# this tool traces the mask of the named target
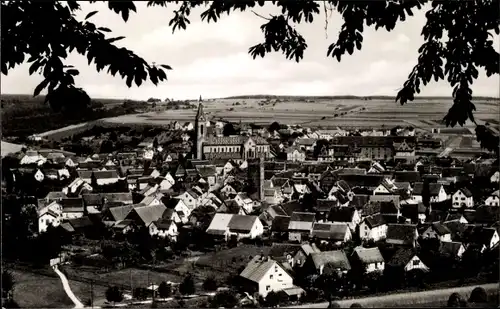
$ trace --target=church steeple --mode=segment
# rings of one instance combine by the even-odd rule
[[[200,101],[198,108],[198,109],[195,120],[195,143],[196,143],[194,151],[194,157],[199,160],[203,160],[203,144],[205,140],[207,134],[206,125],[206,118],[203,107],[203,105]]]
[[[202,96],[200,94],[199,98],[199,102],[198,100],[199,103],[203,102]]]

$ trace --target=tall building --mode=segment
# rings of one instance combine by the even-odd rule
[[[207,126],[210,126],[204,113],[202,102],[199,105],[195,121],[195,146],[194,157],[199,160],[206,159],[206,160],[217,159],[231,159],[237,162],[241,162],[248,159],[261,157],[270,158],[274,156],[271,152],[269,143],[263,138],[259,136],[244,136],[240,135],[219,137],[208,134]]]
[[[248,181],[250,186],[258,195],[258,199],[262,201],[264,198],[264,157],[259,157],[257,158],[247,159],[248,166],[247,167]]]
[[[206,121],[206,117],[203,109],[203,105],[200,101],[198,108],[195,121],[195,139],[196,143],[195,150],[195,158],[199,160],[203,160],[203,144],[206,138],[207,134]]]

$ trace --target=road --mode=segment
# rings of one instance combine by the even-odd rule
[[[418,292],[412,292],[370,297],[337,301],[341,308],[348,308],[354,303],[358,303],[365,307],[394,307],[423,304],[442,302],[446,302],[452,293],[456,292],[467,298],[474,288],[479,286],[484,288],[489,293],[499,290],[499,283],[493,283],[491,284],[477,285],[453,288],[441,289]],[[328,308],[328,302],[323,303],[307,304],[306,305],[294,306],[289,308]]]
[[[57,266],[56,264],[53,268],[60,278],[63,285],[63,287],[66,293],[75,305],[74,309],[75,308],[84,308],[85,306],[80,301],[74,294],[71,289],[68,281],[66,277],[62,272],[58,270]]]
[[[438,157],[445,157],[449,155],[454,149],[460,146],[460,143],[462,139],[460,136],[456,136],[458,137],[454,137],[448,144],[444,151],[439,154]]]

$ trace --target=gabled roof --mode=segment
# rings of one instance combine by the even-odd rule
[[[338,204],[337,201],[324,199],[318,199],[316,203],[316,206],[314,207],[315,211],[320,212],[328,212],[332,209],[336,207],[337,207]]]
[[[416,253],[413,249],[407,248],[399,248],[394,254],[388,262],[387,264],[391,266],[403,267],[405,266],[415,257]]]
[[[157,220],[152,222],[151,224],[153,224],[160,230],[167,230],[170,228],[172,224],[176,224],[171,220],[163,218],[161,218]]]
[[[465,188],[461,188],[456,191],[457,192],[461,191],[466,197],[472,197],[472,193],[469,189],[464,187]]]
[[[429,183],[429,186],[430,196],[437,196],[439,193],[442,186],[443,188],[443,185],[438,183]],[[413,189],[413,194],[416,195],[422,195],[424,184],[423,182],[416,182]]]
[[[133,208],[135,206],[131,205],[123,205],[125,206],[120,206],[108,208],[108,210],[111,216],[114,220],[115,221],[119,221],[124,220]]]
[[[313,213],[299,212],[294,212],[291,216],[290,222],[288,228],[290,230],[296,230],[309,231],[311,230],[313,226],[313,222],[315,221],[315,214]]]
[[[276,232],[282,232],[280,233],[286,232],[288,231],[288,227],[290,222],[290,217],[288,216],[284,216],[278,215],[272,220],[271,231]]]
[[[250,232],[253,226],[257,220],[259,220],[257,216],[241,215],[236,215],[233,215],[228,224],[228,227],[230,231]]]
[[[135,212],[139,217],[144,225],[147,226],[152,222],[157,220],[162,217],[163,214],[167,207],[162,204],[158,204],[160,205],[141,206],[135,207],[131,212]],[[131,216],[129,214],[127,217]]]
[[[337,208],[332,208],[329,213],[328,217],[328,221],[335,222],[348,222],[348,223],[352,222],[356,209],[353,207],[339,207]]]
[[[416,237],[416,225],[408,224],[388,224],[386,237],[388,242],[395,242],[403,244],[411,244],[415,241]]]
[[[430,228],[434,231],[440,236],[446,235],[451,233],[449,229],[445,225],[440,222],[435,222],[431,224]]]
[[[441,241],[439,250],[440,254],[445,255],[452,257],[457,257],[460,249],[463,245],[461,242],[442,242]]]
[[[323,265],[326,269],[327,267],[333,270],[336,269],[346,270],[350,270],[351,266],[347,257],[344,251],[340,250],[333,251],[328,251],[313,253],[310,256],[317,270]]]
[[[354,195],[348,206],[352,206],[359,210],[360,209],[362,209],[369,201],[371,195],[367,195],[357,194],[358,195]]]
[[[386,222],[384,218],[381,214],[376,214],[366,217],[364,220],[370,229],[386,224]]]
[[[312,236],[323,240],[327,239],[333,241],[343,241],[346,235],[349,231],[348,225],[343,223],[314,223],[312,231]]]
[[[354,250],[353,254],[357,257],[360,262],[366,265],[366,264],[377,263],[381,263],[385,262],[383,257],[378,247],[368,248],[364,248],[360,246],[359,246],[354,249]]]
[[[96,179],[106,179],[119,178],[118,174],[116,170],[109,170],[105,171],[78,171],[78,177],[86,179],[86,178],[90,178],[92,177],[92,173],[95,175]]]
[[[419,172],[411,171],[397,171],[395,172],[394,173],[394,180],[397,182],[406,182],[413,183],[420,182],[421,180],[420,174]]]
[[[212,219],[211,223],[207,229],[206,233],[214,235],[222,235],[227,231],[229,223],[234,215],[230,214],[216,213]]]
[[[283,269],[286,274],[288,274],[284,268],[276,261],[267,257],[263,257],[259,255],[257,255],[249,262],[245,268],[241,273],[240,276],[254,282],[259,283],[272,267],[277,266]]]

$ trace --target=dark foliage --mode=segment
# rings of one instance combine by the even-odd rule
[[[232,308],[238,305],[238,300],[234,292],[229,290],[225,290],[225,291],[218,292],[210,301],[210,307],[213,308],[221,308],[219,307],[228,308]]]
[[[465,301],[459,293],[452,293],[449,298],[447,303],[447,307],[466,307],[466,303]]]
[[[269,126],[268,131],[272,133],[273,132],[280,130],[280,124],[278,122],[274,122]]]
[[[106,300],[113,303],[120,302],[123,300],[123,292],[116,286],[112,286],[107,289],[105,293]]]
[[[190,295],[194,294],[195,290],[195,285],[194,280],[191,274],[187,274],[179,286],[179,292],[183,295]]]
[[[164,281],[162,281],[159,286],[158,289],[158,294],[160,298],[166,298],[170,297],[172,291],[171,290],[171,286]]]
[[[484,288],[480,287],[477,287],[473,289],[469,298],[469,302],[472,303],[487,303],[488,301],[488,296]]]
[[[2,298],[9,298],[13,289],[14,289],[15,282],[13,276],[11,272],[5,269],[3,269],[1,274],[2,278],[1,282]]]
[[[207,277],[203,283],[203,289],[206,291],[215,291],[217,288],[217,282],[214,277]]]
[[[228,136],[237,134],[237,133],[232,123],[229,122],[225,124],[223,128],[223,134],[224,136]]]

